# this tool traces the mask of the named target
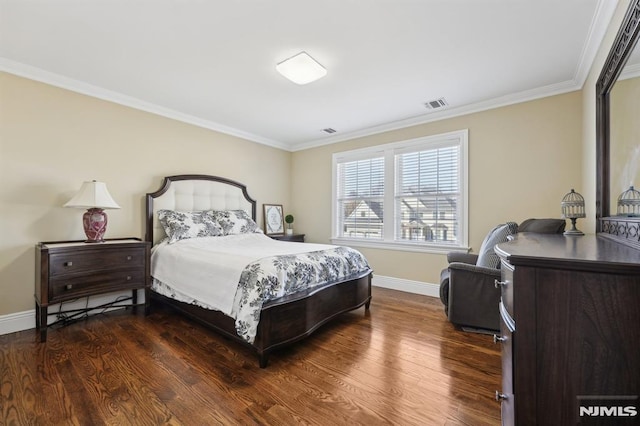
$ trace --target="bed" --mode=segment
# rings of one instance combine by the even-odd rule
[[[170,246],[165,229],[169,213],[180,216],[182,212],[195,215],[227,212],[246,213],[255,228],[256,212],[256,201],[249,196],[245,185],[225,178],[206,175],[177,175],[165,177],[160,189],[146,195],[146,241],[152,242],[152,290],[150,294],[152,304],[161,303],[169,306],[197,322],[233,340],[251,348],[257,353],[260,367],[266,368],[271,351],[303,339],[336,316],[363,306],[367,312],[370,306],[372,272],[364,258],[364,263],[353,253],[360,253],[347,247],[329,246],[326,252],[316,252],[311,244],[274,241],[257,230],[247,235],[185,239]],[[324,258],[318,254],[330,256],[330,262],[340,262],[344,270],[340,276],[335,275],[331,281],[319,280],[296,292],[294,285],[285,292],[272,292],[271,299],[249,304],[255,311],[255,325],[250,333],[240,326],[239,311],[248,316],[246,308],[238,308],[237,304],[242,298],[239,291],[233,298],[234,306],[231,312],[226,309],[229,297],[223,297],[222,308],[216,303],[204,303],[189,291],[175,291],[173,279],[165,276],[178,265],[184,264],[190,273],[179,274],[185,281],[197,279],[197,272],[213,266],[203,264],[199,267],[192,266],[195,259],[183,257],[190,253],[195,257],[215,255],[214,251],[223,257],[219,264],[241,263],[243,258],[229,257],[234,254],[259,257],[260,250],[269,250],[279,254],[273,256],[278,262],[296,254],[283,254],[289,250],[302,252],[296,256],[312,258],[322,263]],[[242,271],[239,287],[246,293],[246,271],[275,261],[257,260]],[[247,244],[247,253],[234,244]],[[225,275],[216,271],[214,280]],[[345,259],[338,259],[341,254],[346,254]],[[199,249],[212,251],[204,253]]]

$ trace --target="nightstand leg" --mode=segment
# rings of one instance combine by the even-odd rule
[[[144,312],[145,316],[149,315],[150,311],[150,299],[151,295],[150,291],[148,287],[145,287],[144,294],[145,294],[145,298],[144,307],[145,305]]]
[[[133,289],[132,292],[131,302],[132,304],[132,311],[134,315],[137,313],[138,309],[138,304],[137,306],[138,300],[138,293],[137,289]]]
[[[40,334],[40,342],[46,342],[47,334],[47,328],[48,308],[39,306],[36,302],[36,327]]]

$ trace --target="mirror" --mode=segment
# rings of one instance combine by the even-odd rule
[[[640,47],[635,48],[640,34],[640,0],[632,0],[620,28],[596,85],[597,164],[596,205],[597,232],[604,232],[618,236],[620,226],[624,227],[623,235],[630,225],[637,231],[640,224],[640,218],[625,218],[621,226],[618,222],[622,219],[616,218],[613,224],[607,218],[616,214],[617,197],[633,183],[640,188],[640,126],[633,117],[640,115]]]
[[[610,176],[609,181],[610,191],[609,210],[611,215],[617,214],[617,198],[632,186],[640,190],[640,122],[638,118],[640,114],[640,44],[636,44],[613,86],[610,93],[610,135],[609,139],[610,149]]]

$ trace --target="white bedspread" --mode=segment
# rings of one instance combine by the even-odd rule
[[[151,258],[151,273],[152,277],[170,286],[181,294],[202,302],[209,307],[220,311],[231,317],[234,306],[234,299],[242,271],[248,264],[269,256],[305,253],[336,248],[332,245],[288,242],[274,240],[261,233],[246,234],[212,237],[186,239],[170,244],[163,242],[153,248]]]

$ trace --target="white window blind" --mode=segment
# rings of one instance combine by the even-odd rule
[[[447,252],[453,249],[466,249],[468,216],[467,165],[467,148],[468,130],[420,138],[352,151],[333,154],[334,169],[333,214],[333,243],[349,244],[407,250]]]
[[[374,158],[342,162],[338,164],[337,195],[337,213],[339,226],[338,235],[355,238],[383,239],[384,174],[384,157],[376,157]]]
[[[458,243],[459,216],[458,211],[460,192],[459,172],[460,150],[457,141],[451,144],[412,152],[395,154],[396,170],[396,192],[395,196],[396,222],[395,236],[398,241],[420,241],[442,243]]]

